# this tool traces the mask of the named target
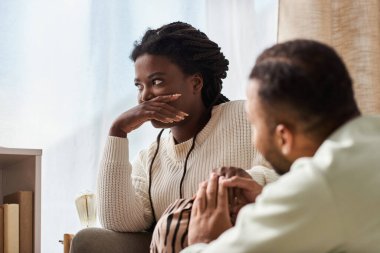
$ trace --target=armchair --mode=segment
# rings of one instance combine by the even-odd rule
[[[115,232],[101,228],[87,228],[78,232],[74,237],[72,241],[70,253],[137,253],[149,253],[149,248],[151,240],[152,235],[150,232],[128,233]]]

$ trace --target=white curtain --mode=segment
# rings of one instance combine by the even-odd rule
[[[206,26],[207,35],[221,46],[223,52],[230,62],[227,78],[224,82],[223,93],[231,99],[245,99],[245,87],[247,83],[250,72],[259,53],[264,49],[277,41],[277,24],[278,0],[241,0],[237,1],[225,0],[208,0],[206,6]]]
[[[277,31],[277,0],[206,1],[202,0],[183,1],[173,0],[157,1],[107,0],[62,0],[58,1],[40,0],[1,0],[0,7],[0,147],[43,148],[42,171],[42,252],[61,252],[63,247],[58,243],[65,233],[75,233],[81,229],[73,200],[81,191],[88,190],[95,191],[96,177],[99,161],[110,124],[117,115],[136,104],[136,90],[133,84],[134,73],[133,64],[129,59],[133,42],[141,37],[147,27],[156,28],[166,23],[179,20],[190,23],[207,34],[220,45],[230,61],[230,70],[224,86],[224,94],[232,99],[244,98],[247,77],[257,54],[262,48],[275,43]],[[157,131],[147,124],[130,135],[131,158],[154,140]]]

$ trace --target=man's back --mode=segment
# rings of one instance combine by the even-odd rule
[[[335,204],[332,208],[336,209],[342,232],[342,248],[348,252],[380,252],[380,151],[380,117],[359,117],[349,122],[331,136],[325,141],[312,159],[315,169],[319,170],[325,180]]]
[[[276,200],[271,205],[283,204],[282,208],[287,211],[283,218],[284,226],[279,227],[287,241],[284,252],[301,252],[308,249],[313,252],[380,252],[380,148],[380,117],[361,116],[348,122],[326,139],[312,158],[301,158],[295,161],[290,172],[281,179],[278,185],[273,185],[274,191],[268,191],[269,200]],[[297,214],[292,221],[291,213]],[[281,195],[286,196],[290,195],[281,201]],[[292,228],[294,233],[287,234]],[[262,202],[269,202],[265,198]],[[281,189],[284,193],[278,193]]]

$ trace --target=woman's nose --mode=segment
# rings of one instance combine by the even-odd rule
[[[141,91],[140,95],[140,99],[142,103],[143,102],[151,100],[154,96],[154,95],[151,90],[150,88],[145,88]]]

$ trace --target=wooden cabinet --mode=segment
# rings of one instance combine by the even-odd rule
[[[19,191],[34,191],[34,252],[37,253],[41,252],[41,160],[42,150],[36,149],[26,149],[4,148],[0,147],[0,202],[2,205],[3,196]]]

